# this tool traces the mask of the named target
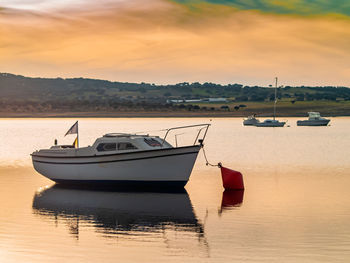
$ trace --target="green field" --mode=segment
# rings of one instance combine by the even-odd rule
[[[325,116],[350,116],[350,101],[297,101],[293,103],[290,101],[285,101],[281,100],[283,101],[278,101],[276,109],[277,116],[306,116],[308,111],[316,111],[320,113]],[[229,106],[229,111],[234,116],[247,116],[252,114],[256,114],[262,116],[272,116],[273,112],[274,102],[248,102],[242,101],[244,102],[216,103],[196,103],[200,108],[207,107],[208,111],[209,110],[214,107],[216,111],[223,111],[222,106]],[[246,105],[246,107],[239,107],[239,109],[235,109],[235,107],[240,105]]]

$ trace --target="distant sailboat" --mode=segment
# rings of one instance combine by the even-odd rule
[[[267,119],[262,122],[259,122],[254,125],[257,127],[282,127],[284,126],[286,122],[282,122],[278,120],[276,120],[276,113],[277,95],[277,87],[278,79],[276,76],[275,81],[275,95],[274,106],[274,110],[273,119]]]

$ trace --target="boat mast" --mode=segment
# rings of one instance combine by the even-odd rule
[[[274,111],[273,120],[275,120],[276,112],[277,95],[277,87],[278,79],[276,76],[275,81],[275,96],[274,107]]]
[[[78,120],[77,123],[77,148],[79,148],[79,133]]]
[[[77,133],[77,148],[79,148],[79,133]]]

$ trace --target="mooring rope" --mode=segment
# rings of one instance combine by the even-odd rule
[[[203,145],[202,147],[204,156],[206,161],[206,165],[208,166],[208,165],[213,167],[217,167],[221,168],[222,166],[221,162],[220,162],[216,165],[209,163],[209,162],[206,155],[205,150]]]

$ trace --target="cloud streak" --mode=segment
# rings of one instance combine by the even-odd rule
[[[347,0],[172,0],[175,2],[191,6],[196,6],[200,5],[204,3],[208,3],[216,5],[221,5],[234,7],[240,10],[257,10],[265,12],[281,14],[290,14],[309,15],[330,14],[332,13],[345,15],[350,17],[350,2]]]

